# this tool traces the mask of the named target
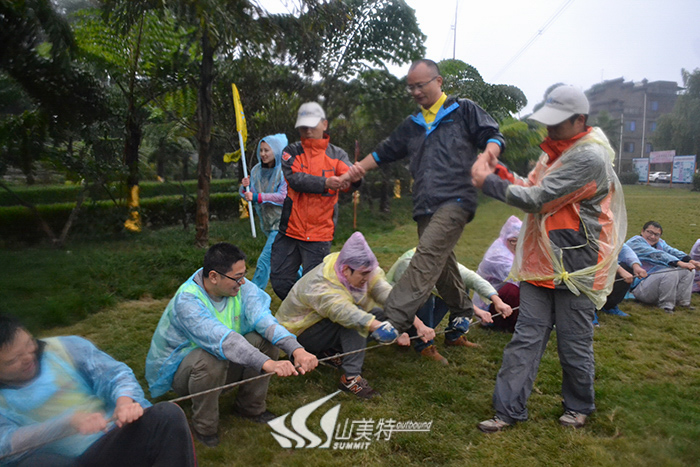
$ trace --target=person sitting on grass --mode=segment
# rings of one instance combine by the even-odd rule
[[[691,259],[700,262],[700,238],[695,243],[691,250],[690,255]],[[700,293],[700,268],[696,268],[694,281],[693,285],[693,289],[692,289],[694,293]]]
[[[502,301],[495,289],[484,279],[458,262],[459,273],[467,291],[473,289],[484,296],[489,297],[498,313],[508,316],[513,312],[510,307]],[[434,289],[432,294],[419,310],[416,316],[426,325],[433,329],[440,323],[448,311],[448,307],[444,300],[438,296]],[[415,247],[404,253],[392,266],[387,274],[387,280],[392,284],[399,280],[406,270],[415,252]],[[417,340],[414,345],[415,350],[428,359],[434,360],[444,364],[448,364],[447,359],[438,352],[433,339],[428,342]],[[464,347],[478,347],[478,345],[467,340],[465,333],[450,327],[445,334],[445,346]],[[483,323],[492,324],[493,320],[490,313],[474,305],[474,313]],[[415,336],[417,331],[414,327],[408,330],[408,336]]]
[[[283,150],[288,144],[287,137],[283,134],[267,135],[258,143],[257,154],[260,162],[251,169],[250,176],[242,179],[240,193],[247,201],[254,204],[256,214],[262,231],[267,237],[266,243],[258,258],[255,272],[251,282],[263,290],[267,287],[270,274],[270,261],[272,244],[278,232],[283,203],[287,193],[287,184],[282,174],[281,159]],[[244,187],[250,187],[250,191],[245,192]]]
[[[497,290],[499,297],[514,310],[508,317],[503,315],[494,317],[492,326],[496,328],[514,332],[519,310],[520,295],[519,282],[508,279],[512,266],[520,232],[523,223],[517,216],[510,216],[502,227],[499,236],[489,247],[477,269],[476,273],[487,281]],[[499,313],[493,304],[487,305],[477,292],[473,299],[475,305],[481,308],[486,309],[493,315]]]
[[[602,309],[603,312],[613,315],[623,317],[628,317],[628,314],[619,309],[619,305],[633,286],[637,284],[639,280],[647,277],[647,271],[642,267],[641,262],[633,250],[626,244],[624,244],[618,256],[618,267],[615,280],[612,291],[608,296],[605,304]]]
[[[87,465],[102,466],[196,466],[193,442],[184,412],[175,404],[163,402],[151,407],[130,368],[101,351],[88,341],[78,336],[63,336],[37,340],[13,317],[0,314],[0,464],[30,467]]]
[[[355,232],[346,242],[339,253],[332,253],[324,258],[323,262],[307,273],[295,284],[281,305],[276,316],[280,323],[297,335],[298,341],[306,348],[317,355],[332,355],[340,352],[344,353],[366,348],[368,334],[380,342],[392,342],[400,336],[389,322],[383,322],[383,306],[392,286],[387,282],[375,256],[360,232]],[[364,351],[342,357],[340,366],[344,373],[340,379],[339,388],[365,399],[379,395],[361,375],[364,361]],[[417,319],[413,322],[424,340],[432,340],[434,332]],[[408,335],[402,334],[400,344],[409,345]]]
[[[264,291],[245,280],[246,269],[245,254],[237,247],[228,243],[218,243],[209,248],[204,257],[203,267],[196,271],[178,290],[167,306],[154,333],[146,361],[146,376],[152,396],[159,397],[171,389],[182,396],[208,390],[259,375],[263,372],[272,373],[285,377],[313,370],[318,364],[316,357],[306,352],[291,333],[279,324],[270,311],[271,298]],[[218,445],[219,405],[220,390],[192,398],[192,422],[194,437],[210,448]],[[266,423],[277,416],[266,410],[266,398],[270,378],[264,378],[239,386],[234,411],[237,416],[259,423]],[[277,361],[280,348],[295,362]]]
[[[668,245],[661,237],[663,230],[660,224],[654,221],[648,221],[644,225],[640,234],[629,239],[626,243],[635,253],[641,261],[642,266],[647,272],[649,276],[634,284],[631,290],[635,298],[643,303],[654,305],[664,309],[666,313],[673,314],[676,305],[687,308],[692,308],[690,304],[694,274],[695,269],[700,267],[700,261],[693,260],[689,255]]]

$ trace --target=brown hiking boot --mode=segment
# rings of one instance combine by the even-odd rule
[[[467,340],[466,336],[462,335],[458,339],[454,340],[449,340],[445,339],[445,345],[448,346],[461,346],[465,347],[476,348],[480,347],[480,345],[475,343],[473,343]]]
[[[424,349],[420,352],[423,357],[439,362],[445,365],[449,364],[447,359],[438,353],[437,349],[435,345],[430,345]]]

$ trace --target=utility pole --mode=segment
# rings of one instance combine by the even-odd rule
[[[623,148],[623,144],[624,122],[624,111],[622,111],[620,115],[620,127],[619,146],[618,169],[618,174],[622,173],[621,172],[621,165]]]
[[[457,22],[458,4],[458,0],[456,0],[455,14],[454,19],[454,23],[453,30],[454,28],[453,45],[453,55],[452,59],[454,60],[456,57],[456,48],[457,28]]]

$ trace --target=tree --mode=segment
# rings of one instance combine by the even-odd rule
[[[700,155],[700,69],[696,69],[692,72],[681,69],[685,90],[678,97],[673,110],[670,114],[663,115],[659,118],[656,131],[651,135],[651,140],[654,147],[662,149],[675,149],[677,154]]]
[[[599,127],[604,132],[616,154],[619,154],[619,147],[621,124],[620,119],[613,119],[607,111],[604,110],[599,113],[594,121],[587,124]]]
[[[476,68],[457,59],[449,59],[438,62],[443,81],[443,90],[447,93],[467,98],[475,102],[490,114],[498,121],[502,120],[519,111],[527,104],[527,99],[522,91],[515,86],[499,84],[490,84],[485,82]]]

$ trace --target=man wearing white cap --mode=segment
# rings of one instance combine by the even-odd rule
[[[303,273],[310,271],[329,254],[337,219],[337,203],[340,190],[348,189],[349,185],[340,181],[339,176],[348,171],[350,163],[347,153],[331,143],[327,133],[328,123],[324,110],[317,102],[307,102],[300,106],[295,127],[299,130],[301,140],[286,147],[282,156],[282,170],[288,185],[287,195],[284,201],[278,234],[272,246],[270,279],[273,289],[280,299],[284,300],[297,279],[299,266],[303,265]]]
[[[595,410],[594,391],[593,319],[595,310],[602,307],[611,289],[617,266],[617,257],[625,238],[626,220],[624,200],[620,184],[612,168],[614,153],[602,131],[586,125],[589,104],[583,92],[570,86],[559,86],[548,95],[543,107],[529,118],[547,125],[548,136],[540,146],[544,152],[526,180],[512,174],[494,160],[477,160],[472,169],[473,183],[486,194],[529,213],[521,230],[522,241],[518,242],[512,272],[515,280],[521,281],[519,317],[512,340],[505,349],[493,396],[496,416],[477,425],[485,433],[497,432],[528,418],[526,403],[532,389],[539,365],[552,329],[556,326],[558,352],[562,368],[562,390],[564,413],[559,420],[562,425],[577,428],[583,426],[588,415]]]

